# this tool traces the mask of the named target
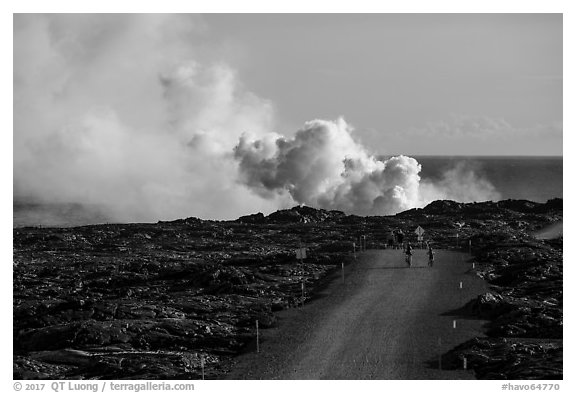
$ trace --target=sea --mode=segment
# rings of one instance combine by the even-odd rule
[[[550,199],[557,198],[563,198],[563,157],[510,157],[502,156],[480,157],[460,157],[414,156],[422,166],[420,174],[423,179],[435,180],[441,178],[443,173],[457,165],[461,165],[474,171],[476,175],[489,181],[500,195],[502,200],[509,199],[523,199],[538,202],[545,202]]]
[[[510,199],[523,199],[538,202],[545,202],[550,199],[563,197],[563,157],[469,157],[455,156],[451,157],[441,156],[414,156],[422,167],[420,174],[422,180],[434,181],[441,179],[445,172],[457,166],[474,171],[476,175],[490,182],[499,194],[501,200]],[[15,196],[13,203],[13,227],[34,226],[53,226],[64,227],[105,223],[110,221],[97,206],[87,206],[80,203],[66,204],[45,204],[26,198]]]

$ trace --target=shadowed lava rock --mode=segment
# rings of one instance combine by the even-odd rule
[[[562,241],[537,241],[532,238],[499,233],[483,235],[483,242],[477,241],[481,246],[477,251],[476,263],[479,264],[477,273],[491,284],[491,292],[482,295],[467,304],[464,311],[470,315],[491,320],[487,325],[487,337],[470,341],[451,351],[448,356],[456,368],[458,363],[454,358],[468,357],[479,378],[502,379],[562,379],[563,297]]]
[[[496,339],[476,338],[457,347],[452,351],[442,357],[442,363],[449,369],[458,369],[463,367],[464,358],[466,359],[468,368],[474,368],[478,379],[523,380],[555,380],[563,378],[563,348],[560,340],[523,340],[500,338]]]
[[[322,209],[316,209],[305,206],[297,206],[290,209],[277,211],[266,217],[261,213],[241,217],[236,221],[240,222],[253,223],[316,223],[328,221],[335,221],[346,216],[342,211],[329,211]]]

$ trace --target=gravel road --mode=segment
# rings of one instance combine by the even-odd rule
[[[472,298],[486,291],[486,283],[474,275],[464,253],[437,250],[434,268],[427,268],[426,250],[415,250],[412,269],[405,266],[401,250],[369,250],[359,255],[356,261],[346,266],[343,281],[340,274],[312,301],[299,309],[291,309],[279,313],[279,327],[260,331],[260,352],[256,353],[255,346],[237,358],[227,378],[236,379],[474,379],[470,370],[442,371],[438,356],[470,338],[483,335],[482,328],[484,321],[464,319],[453,312]]]

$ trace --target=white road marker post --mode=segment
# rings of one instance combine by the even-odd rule
[[[467,358],[465,357],[463,357],[463,369],[466,370],[467,368]]]
[[[352,245],[353,247],[353,254],[355,260],[356,258],[356,245],[353,241]]]
[[[299,259],[300,265],[301,284],[302,288],[302,295],[300,304],[303,306],[304,298],[304,283],[305,279],[304,275],[305,275],[304,263],[304,259],[307,257],[306,252],[307,249],[303,246],[301,242],[300,241],[299,246],[299,247],[296,251],[296,257],[298,261]]]
[[[344,262],[342,262],[341,265],[342,278],[342,282],[343,284],[345,283],[344,268]]]
[[[261,352],[260,351],[259,340],[259,322],[260,321],[256,320],[256,343],[257,353]]]
[[[202,380],[206,379],[205,378],[205,365],[204,354],[201,354],[200,360],[201,366]]]
[[[469,254],[472,255],[472,242],[470,238],[469,241]]]
[[[475,269],[475,264],[473,261],[472,265],[472,269]]]
[[[455,319],[454,321],[453,319],[453,329],[456,329],[457,324]]]
[[[463,288],[463,284],[461,280],[459,284],[459,289],[462,289]]]

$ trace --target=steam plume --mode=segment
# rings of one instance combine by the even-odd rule
[[[228,218],[249,213],[254,209],[272,210],[278,202],[260,198],[236,182],[236,164],[232,156],[232,150],[242,131],[248,129],[258,135],[272,128],[273,105],[243,88],[234,71],[225,64],[201,60],[207,56],[194,50],[194,39],[199,33],[198,21],[186,15],[17,15],[14,19],[14,196],[32,197],[43,202],[78,202],[103,206],[112,221],[169,219],[192,215],[213,218]]]
[[[401,155],[384,160],[380,160],[369,154],[364,147],[353,139],[352,130],[342,118],[334,122],[318,120],[308,122],[291,139],[269,136],[263,139],[251,139],[244,134],[235,149],[235,157],[239,160],[242,181],[260,195],[266,197],[288,194],[298,203],[330,209],[337,209],[362,215],[377,214],[392,214],[406,209],[423,205],[435,199],[454,199],[463,201],[494,198],[498,196],[491,184],[463,166],[459,166],[447,172],[442,180],[435,184],[427,182],[421,184],[420,172],[421,166],[415,159]]]

